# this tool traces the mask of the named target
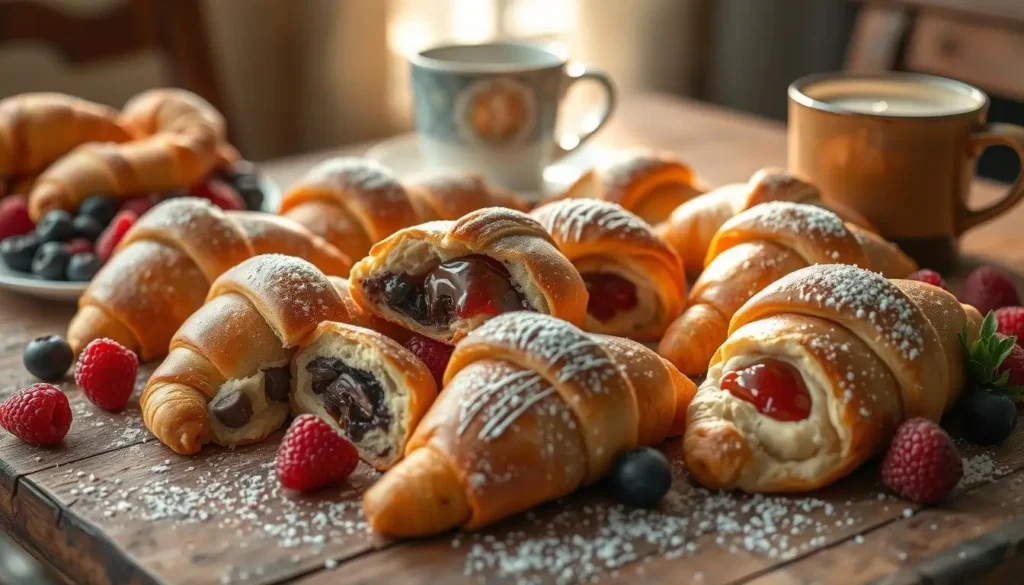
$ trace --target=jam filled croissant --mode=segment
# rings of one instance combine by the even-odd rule
[[[877,271],[888,277],[905,277],[916,269],[915,263],[895,246],[874,234],[843,222],[837,215],[817,206],[785,202],[771,202],[756,206],[726,221],[709,245],[707,266],[692,288],[684,313],[670,325],[658,347],[658,352],[688,375],[702,375],[706,370],[711,356],[726,338],[730,317],[753,295],[784,275],[811,264],[846,263]]]
[[[536,220],[521,212],[504,208],[486,208],[471,213],[456,221],[437,221],[402,230],[374,246],[369,255],[354,266],[350,276],[352,297],[366,311],[443,343],[454,343],[485,321],[502,313],[526,310],[549,314],[576,324],[583,324],[587,303],[587,290],[574,266],[557,249],[550,236]]]
[[[910,280],[888,280],[875,273],[848,265],[824,265],[802,268],[767,287],[739,310],[731,322],[729,338],[714,356],[707,376],[688,410],[684,450],[688,468],[699,482],[713,489],[739,489],[750,492],[792,492],[814,490],[832,483],[884,449],[899,423],[919,415],[936,421],[957,399],[965,380],[965,356],[957,336],[965,330],[969,341],[976,338],[982,315],[941,288]]]
[[[658,339],[682,310],[686,285],[682,266],[676,254],[657,236],[646,222],[616,204],[593,199],[570,199],[542,205],[530,214],[543,224],[559,248],[574,265],[586,284],[589,296],[586,319],[582,327],[587,331],[639,339]]]
[[[695,390],[692,382],[644,346],[624,339],[587,334],[567,322],[536,313],[516,313],[499,316],[473,332],[457,346],[445,375],[445,387],[420,424],[406,447],[406,456],[365,494],[363,507],[373,530],[390,536],[421,536],[459,527],[473,531],[506,517],[570,493],[605,476],[620,453],[640,445],[655,445],[681,432],[685,409]]]
[[[349,317],[345,304],[329,279],[312,264],[292,256],[264,255],[248,259],[219,277],[210,288],[206,303],[185,322],[171,340],[169,355],[153,374],[142,393],[141,406],[145,424],[158,439],[179,454],[194,454],[209,440],[228,447],[261,441],[281,426],[288,416],[291,384],[290,362],[300,341],[325,321],[346,321]]]

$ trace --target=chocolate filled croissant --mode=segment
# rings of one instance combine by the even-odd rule
[[[372,246],[400,229],[435,220],[455,220],[474,210],[485,207],[502,206],[526,211],[526,204],[511,192],[487,185],[476,175],[454,171],[437,174],[421,175],[404,187],[389,169],[370,159],[343,157],[328,160],[316,166],[285,194],[279,214],[296,221],[333,244],[355,261],[365,256]]]
[[[873,226],[859,214],[837,203],[823,201],[818,188],[780,169],[766,168],[756,172],[747,183],[727,185],[685,202],[673,211],[667,220],[656,228],[659,236],[678,253],[689,275],[698,276],[704,266],[708,248],[715,234],[727,220],[744,211],[760,204],[773,201],[785,201],[823,206],[839,216],[844,221],[875,232]]]
[[[838,216],[821,207],[780,201],[758,205],[726,221],[709,245],[707,266],[690,291],[686,309],[668,328],[658,347],[658,352],[688,375],[703,375],[716,348],[726,339],[730,317],[753,295],[785,275],[811,264],[845,263],[881,272],[888,277],[905,277],[917,268],[914,262],[896,247],[874,234],[842,221]]]
[[[842,477],[885,448],[900,422],[919,416],[936,420],[956,401],[965,381],[965,355],[957,336],[964,331],[969,341],[976,338],[982,315],[943,289],[913,280],[888,280],[870,271],[847,265],[821,265],[803,268],[766,287],[739,310],[730,324],[728,339],[715,354],[706,379],[689,407],[684,449],[687,466],[697,480],[711,489],[739,489],[750,492],[797,492],[818,489]]]
[[[644,346],[628,340],[585,333],[569,323],[538,313],[514,313],[498,316],[470,334],[456,348],[445,375],[445,387],[416,430],[406,448],[406,456],[364,495],[363,508],[372,530],[386,535],[405,537],[434,534],[458,527],[472,531],[547,501],[562,497],[605,476],[619,454],[640,445],[654,445],[681,432],[685,409],[695,390],[692,382]]]
[[[207,201],[196,198],[176,198],[161,203],[142,216],[123,238],[114,255],[92,280],[79,301],[79,309],[69,324],[67,337],[76,355],[92,340],[104,337],[110,338],[133,350],[145,361],[166,356],[172,335],[203,303],[212,282],[224,272],[255,255],[277,253],[305,258],[328,274],[346,275],[350,265],[349,260],[335,248],[299,225],[286,219],[258,212],[224,212]]]
[[[644,149],[633,149],[625,152],[611,163],[585,172],[567,191],[550,198],[546,202],[570,198],[583,198],[598,199],[616,203],[653,225],[666,220],[675,208],[705,191],[698,185],[692,169],[672,154]]]
[[[260,255],[245,261],[220,276],[211,286],[206,303],[187,319],[171,340],[169,357],[156,369],[142,393],[141,402],[144,423],[156,437],[177,453],[194,454],[209,440],[227,447],[258,442],[282,426],[288,415],[291,384],[290,362],[300,342],[324,321],[347,321],[349,317],[343,301],[328,278],[313,265],[301,259],[279,255]]]
[[[452,344],[485,321],[501,313],[526,310],[549,314],[576,324],[583,324],[587,303],[587,290],[579,274],[554,244],[551,237],[537,221],[524,213],[505,208],[486,208],[471,213],[456,221],[437,221],[402,230],[374,246],[369,255],[353,267],[350,279],[352,296],[358,305],[368,312],[440,342]]]
[[[324,322],[302,343],[292,363],[292,375],[295,382],[292,398],[293,410],[296,414],[309,413],[319,416],[336,427],[354,443],[362,459],[378,469],[387,470],[402,457],[406,443],[424,414],[436,397],[437,391],[433,376],[425,364],[399,343],[377,331],[338,322]]]
[[[686,284],[682,266],[677,255],[657,236],[646,222],[616,204],[594,199],[570,199],[542,205],[530,214],[542,223],[564,255],[573,263],[587,287],[589,298],[583,329],[592,332],[641,339],[658,339],[682,310]]]

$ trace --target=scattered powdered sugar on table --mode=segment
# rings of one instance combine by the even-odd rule
[[[963,476],[958,486],[959,488],[971,487],[982,483],[986,483],[1000,478],[1010,473],[1012,469],[1004,465],[997,464],[990,453],[985,452],[970,456],[963,457]]]

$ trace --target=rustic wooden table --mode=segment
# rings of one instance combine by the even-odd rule
[[[561,502],[549,504],[478,534],[451,534],[428,540],[395,543],[369,535],[359,509],[361,492],[376,475],[362,465],[346,486],[308,497],[280,493],[271,467],[278,441],[232,451],[211,447],[195,458],[177,456],[153,439],[142,424],[136,401],[121,415],[96,410],[69,381],[64,383],[76,418],[62,448],[32,448],[5,434],[0,439],[0,526],[69,582],[96,584],[339,583],[683,583],[781,585],[816,583],[1020,583],[1024,545],[1024,437],[1020,432],[998,449],[963,448],[968,473],[954,498],[941,507],[923,509],[884,494],[872,465],[823,492],[797,497],[749,497],[708,492],[692,484],[678,464],[675,486],[658,511],[628,510],[613,504],[597,486]],[[679,152],[711,184],[745,180],[757,167],[785,164],[784,128],[777,124],[661,95],[627,99],[602,141],[615,146],[648,145]],[[20,364],[23,344],[39,334],[62,333],[74,309],[0,292],[0,398],[33,381]],[[1024,275],[1024,206],[973,233],[963,241],[968,264],[982,260]],[[314,162],[331,152],[267,164],[265,168],[281,185],[287,185]],[[979,182],[976,195],[981,202],[1000,192],[998,186]],[[665,446],[678,462],[678,442]],[[140,372],[140,386],[152,368]]]

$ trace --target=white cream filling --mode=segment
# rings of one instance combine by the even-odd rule
[[[265,365],[254,375],[240,379],[229,379],[219,388],[217,393],[208,405],[208,411],[213,442],[226,446],[235,446],[260,441],[282,426],[290,412],[288,402],[277,402],[268,400],[265,393],[265,370],[286,366],[287,362]],[[221,397],[237,390],[248,397],[251,402],[253,414],[246,424],[238,428],[231,428],[221,423],[213,412],[213,404]]]

